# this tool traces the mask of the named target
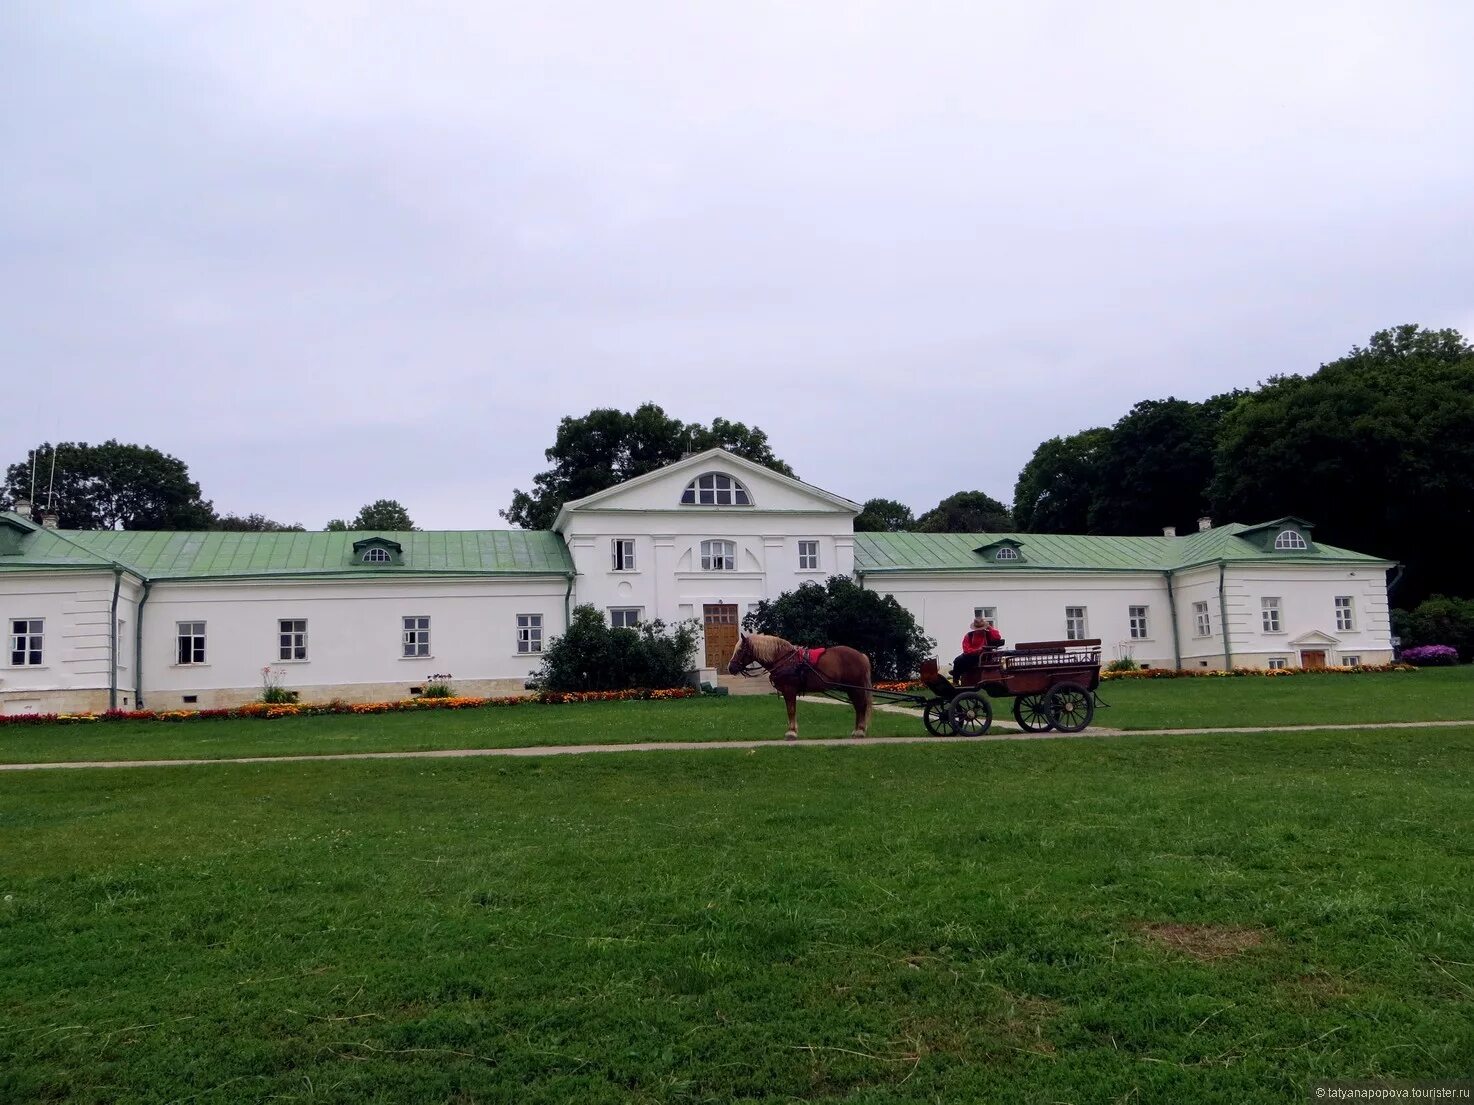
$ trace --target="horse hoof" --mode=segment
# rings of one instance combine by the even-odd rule
[[[867,735],[865,731],[857,729],[853,731],[850,735],[853,738],[863,738]]]
[[[795,731],[790,731],[785,734],[785,741],[797,741],[797,735]]]

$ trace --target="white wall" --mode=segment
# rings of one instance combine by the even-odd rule
[[[1227,569],[1225,587],[1235,664],[1260,664],[1270,655],[1287,657],[1289,666],[1299,666],[1302,649],[1326,650],[1326,662],[1335,665],[1348,655],[1360,656],[1364,662],[1382,662],[1391,657],[1391,630],[1384,569],[1377,567],[1270,567],[1266,565],[1232,565]],[[1279,597],[1281,630],[1278,634],[1263,631],[1262,600],[1267,597]],[[1353,629],[1347,631],[1336,628],[1335,597],[1352,597]],[[1328,642],[1300,640],[1313,633],[1326,637]]]
[[[542,614],[544,645],[563,631],[566,579],[517,577],[505,579],[326,581],[303,580],[204,582],[171,581],[156,583],[144,610],[145,704],[156,709],[180,705],[181,695],[222,688],[260,690],[264,665],[284,671],[283,686],[294,688],[385,685],[403,695],[433,674],[450,674],[459,683],[490,680],[523,680],[539,665],[539,656],[517,653],[517,614]],[[188,621],[206,622],[206,664],[177,664],[177,624]],[[281,661],[277,645],[280,619],[306,619],[309,657],[306,661]],[[402,655],[402,617],[430,616],[431,657],[406,659]]]

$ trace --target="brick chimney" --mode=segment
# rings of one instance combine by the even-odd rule
[[[29,520],[32,515],[32,504],[30,500],[22,498],[17,498],[12,505],[12,511],[17,514]]]
[[[1163,536],[1168,537],[1177,537],[1177,531],[1175,526],[1163,526]]]
[[[1211,517],[1200,517],[1197,521],[1199,532],[1207,531],[1213,527],[1213,523]]]
[[[41,523],[44,529],[55,530],[59,528],[59,518],[57,514],[53,513],[45,513],[41,515]]]

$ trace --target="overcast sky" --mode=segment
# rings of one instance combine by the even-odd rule
[[[320,526],[380,496],[401,499],[422,528],[498,527],[514,486],[528,488],[562,415],[653,400],[681,419],[757,423],[801,477],[850,498],[895,497],[922,511],[955,490],[979,488],[1007,502],[1018,470],[1043,438],[1113,421],[1140,398],[1203,397],[1277,373],[1310,371],[1381,328],[1407,321],[1474,331],[1474,4],[1450,3],[720,3],[155,3],[6,0],[0,7],[0,463],[18,460],[41,438],[149,443],[184,459],[218,509]]]

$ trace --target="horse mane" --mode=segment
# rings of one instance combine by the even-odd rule
[[[750,634],[746,638],[753,656],[760,663],[766,665],[776,662],[793,650],[794,646],[786,640],[780,637],[762,634]]]

